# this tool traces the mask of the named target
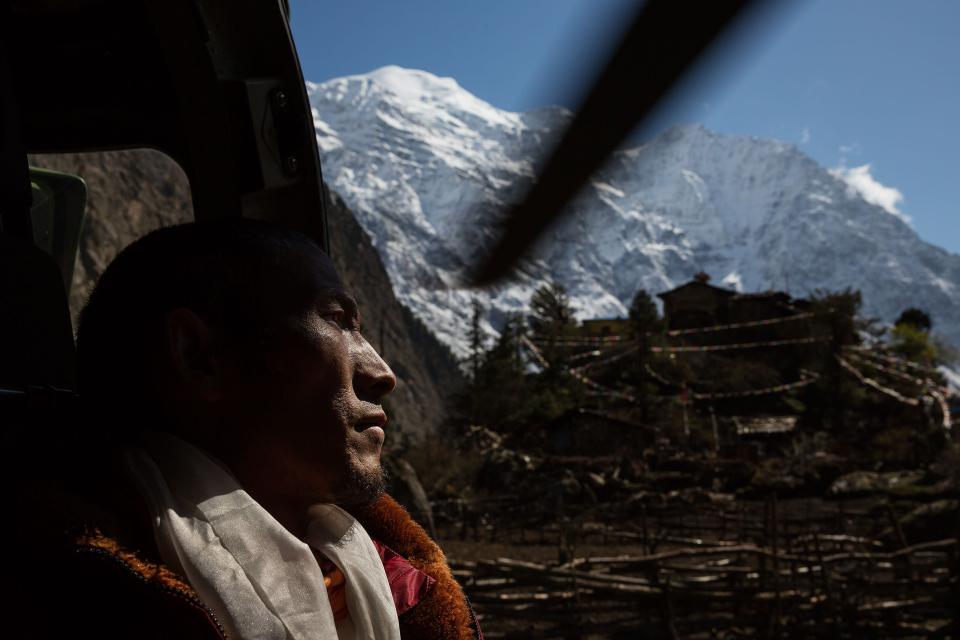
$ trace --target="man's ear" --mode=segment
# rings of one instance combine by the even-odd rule
[[[189,388],[202,400],[213,401],[220,397],[222,377],[221,363],[215,352],[210,328],[202,318],[188,308],[177,308],[168,312],[165,318],[167,354],[175,375],[180,382]]]

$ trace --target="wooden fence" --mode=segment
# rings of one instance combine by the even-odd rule
[[[565,564],[554,566],[508,559],[454,563],[454,568],[487,629],[487,637],[581,637],[586,636],[689,637],[759,637],[772,638],[947,637],[957,611],[950,606],[955,593],[956,538],[917,545],[888,553],[863,551],[826,554],[787,554],[752,544],[675,549],[650,555],[577,558]]]
[[[685,505],[651,504],[607,506],[607,518],[596,518],[598,510],[582,516],[562,516],[535,529],[508,528],[496,518],[481,526],[478,541],[493,531],[494,540],[513,543],[521,556],[525,545],[556,544],[556,561],[536,562],[507,558],[452,562],[477,611],[487,636],[493,638],[682,638],[958,638],[953,629],[960,611],[957,574],[959,541],[953,536],[909,545],[893,507],[876,500],[823,501],[814,499],[779,502],[772,500],[725,505]],[[880,530],[892,531],[891,538],[877,539]],[[610,547],[610,554],[595,554],[597,547]],[[592,556],[576,553],[584,547],[594,551]],[[453,528],[446,535],[464,533]]]

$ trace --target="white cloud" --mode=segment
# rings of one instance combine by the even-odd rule
[[[804,127],[801,132],[800,143],[801,145],[809,143],[811,139],[811,133],[808,127]]]
[[[862,151],[860,144],[856,142],[848,144],[839,145],[839,152],[840,158],[839,163],[840,167],[845,167],[848,163],[848,157],[861,155]]]
[[[845,156],[849,154],[859,154],[861,150],[860,151],[860,146],[858,143],[854,142],[855,143],[840,145],[839,150],[841,155]]]
[[[871,164],[865,164],[860,166],[849,168],[842,166],[831,170],[831,174],[845,181],[850,189],[861,196],[865,200],[870,203],[881,207],[891,214],[899,218],[909,225],[913,219],[899,210],[898,206],[904,199],[902,192],[896,188],[883,185],[870,174]]]

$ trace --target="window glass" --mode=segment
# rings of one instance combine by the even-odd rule
[[[193,216],[189,184],[185,173],[173,159],[159,151],[150,149],[127,150],[80,153],[32,155],[29,159],[31,167],[43,168],[81,177],[87,185],[86,215],[81,233],[70,293],[71,316],[75,319],[100,274],[122,248],[151,230],[168,225],[191,220]]]

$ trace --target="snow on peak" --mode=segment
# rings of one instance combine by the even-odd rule
[[[460,86],[454,78],[437,76],[425,71],[405,68],[389,64],[368,73],[344,77],[314,87],[319,90],[325,85],[357,85],[363,87],[362,92],[368,100],[402,106],[402,111],[427,113],[440,120],[444,119],[444,115],[474,118],[496,125],[511,125],[519,116],[498,109],[478,98]]]
[[[432,100],[465,92],[453,78],[447,77],[439,77],[424,71],[408,69],[393,65],[389,65],[377,69],[364,75],[384,89],[390,91],[400,99],[411,102],[426,100]]]
[[[791,144],[759,138],[718,134],[696,124],[675,127],[641,145],[616,152],[570,206],[565,222],[551,229],[512,282],[488,290],[472,291],[456,286],[491,237],[498,216],[530,186],[537,162],[545,156],[569,122],[570,112],[551,107],[518,114],[500,110],[470,94],[453,80],[399,67],[384,67],[369,73],[308,85],[325,179],[349,204],[380,253],[399,298],[445,342],[464,354],[472,299],[478,298],[488,311],[486,327],[499,328],[510,314],[523,312],[533,291],[548,279],[564,283],[581,317],[625,316],[630,301],[639,287],[655,293],[681,284],[702,270],[740,291],[783,289],[794,295],[850,287],[862,290],[866,314],[892,321],[908,305],[927,309],[944,335],[960,340],[960,298],[952,294],[960,283],[960,258],[921,241],[913,230],[894,217],[902,195],[874,181],[867,166],[840,173],[828,171]]]

